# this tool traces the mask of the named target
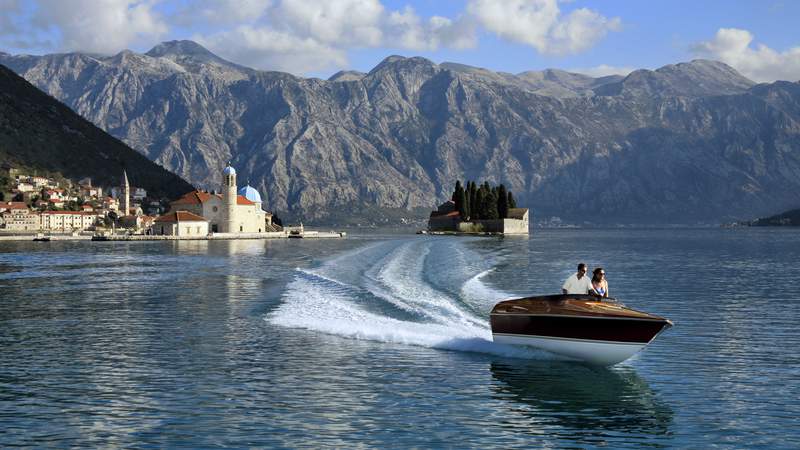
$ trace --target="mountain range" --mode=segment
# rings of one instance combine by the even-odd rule
[[[133,186],[145,188],[151,198],[174,199],[194,188],[189,183],[154,163],[122,142],[106,133],[52,97],[44,93],[4,66],[0,65],[0,161],[13,167],[57,173],[73,180],[90,177],[95,186],[120,186],[124,169],[130,175],[129,180]]]
[[[0,62],[143,154],[198,186],[218,188],[222,169],[229,160],[238,171],[240,184],[247,182],[262,192],[266,207],[291,217],[322,221],[333,213],[378,214],[381,208],[430,208],[450,195],[456,179],[505,183],[522,205],[532,207],[536,217],[558,216],[569,221],[599,223],[718,223],[771,214],[800,205],[800,84],[792,81],[757,85],[721,62],[699,60],[633,72],[626,76],[593,77],[557,70],[504,73],[453,63],[436,64],[424,58],[390,56],[367,73],[343,70],[326,80],[251,69],[226,61],[192,41],[163,42],[143,55],[126,50],[110,57],[77,53],[37,56],[0,54]]]

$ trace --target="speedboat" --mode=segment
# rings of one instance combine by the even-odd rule
[[[663,331],[673,325],[668,319],[627,308],[613,299],[584,295],[567,294],[530,297],[503,301],[495,305],[491,313],[490,320],[493,338],[496,343],[530,346],[553,353],[593,364],[608,366],[621,362],[631,357],[651,342]]]

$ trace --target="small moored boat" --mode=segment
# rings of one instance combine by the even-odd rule
[[[499,343],[531,346],[571,358],[599,365],[612,365],[628,359],[642,349],[664,330],[672,326],[672,322],[664,318],[628,308],[612,299],[602,299],[588,295],[571,295],[567,294],[531,297],[499,302],[492,310],[490,320],[494,341]]]

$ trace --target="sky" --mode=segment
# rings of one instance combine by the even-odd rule
[[[119,0],[0,0],[0,50],[13,54],[41,54],[77,51],[111,55],[127,49],[143,53],[162,41],[192,39],[225,59],[250,67],[325,78],[340,70],[369,71],[389,55],[423,56],[437,63],[448,61],[511,73],[556,68],[593,75],[626,74],[638,68],[655,69],[664,65],[704,58],[725,62],[755,82],[800,81],[800,0],[731,1],[705,0],[616,0],[594,1],[566,0]]]

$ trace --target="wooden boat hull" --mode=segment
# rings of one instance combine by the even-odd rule
[[[646,346],[662,331],[672,325],[669,320],[627,308],[620,304],[606,301],[598,302],[593,296],[555,295],[511,300],[498,303],[493,310],[490,318],[494,341],[499,343],[530,346],[575,359],[599,365],[612,365],[628,359]]]

